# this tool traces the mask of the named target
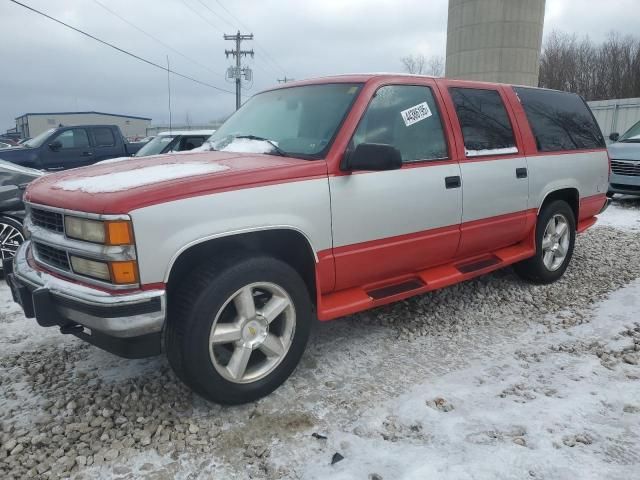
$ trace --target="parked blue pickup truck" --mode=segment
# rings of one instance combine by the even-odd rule
[[[107,159],[134,155],[143,144],[134,144],[126,142],[118,126],[112,125],[79,125],[54,128],[40,134],[17,147],[0,149],[0,159],[27,167],[40,170],[57,171],[89,165]]]

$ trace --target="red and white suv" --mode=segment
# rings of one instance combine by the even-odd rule
[[[165,352],[178,375],[198,393],[215,401],[232,404],[254,400],[273,391],[292,373],[304,350],[312,319],[329,320],[451,285],[511,264],[521,276],[538,283],[552,282],[564,274],[571,258],[576,234],[591,226],[606,205],[609,165],[603,137],[584,101],[578,95],[541,89],[401,75],[348,75],[291,83],[255,95],[210,138],[211,151],[122,160],[43,177],[28,187],[26,230],[29,237],[7,269],[12,291],[27,315],[122,356],[137,357]]]

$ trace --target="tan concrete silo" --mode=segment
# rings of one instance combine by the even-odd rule
[[[545,5],[545,0],[449,0],[446,63],[445,77],[538,86],[539,61],[542,39]]]

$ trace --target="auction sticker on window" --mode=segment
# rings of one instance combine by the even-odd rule
[[[410,108],[400,112],[406,126],[410,126],[433,115],[426,101]]]

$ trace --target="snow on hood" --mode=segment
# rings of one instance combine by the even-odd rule
[[[101,174],[93,176],[79,177],[61,180],[54,184],[52,188],[68,191],[81,191],[87,193],[102,193],[123,191],[142,186],[175,179],[207,174],[229,170],[228,166],[215,163],[175,163],[140,167],[125,171]]]

